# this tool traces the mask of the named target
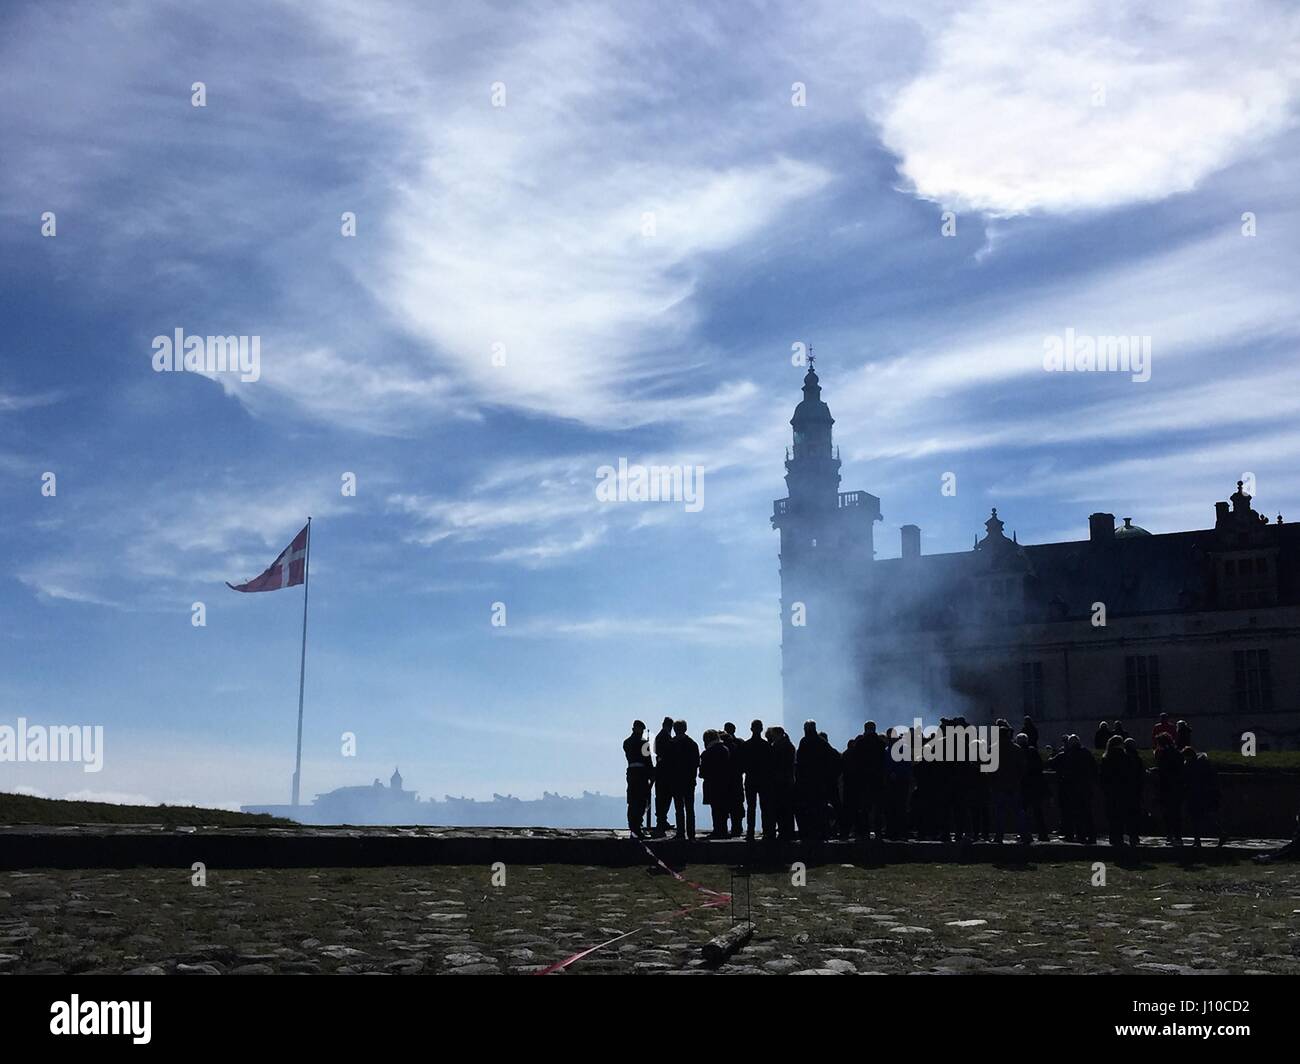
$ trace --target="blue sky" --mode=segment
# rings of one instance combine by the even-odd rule
[[[673,714],[704,725],[780,716],[777,539],[768,522],[803,369],[791,364],[792,344],[813,343],[844,460],[844,487],[880,495],[879,555],[897,556],[899,524],[920,524],[924,552],[968,549],[992,505],[1025,543],[1085,537],[1088,512],[1108,509],[1156,532],[1205,526],[1243,472],[1254,473],[1262,510],[1300,518],[1299,213],[1295,200],[1300,13],[1283,3],[1192,3],[1164,13],[1121,3],[1000,4],[370,4],[7,4],[0,44],[0,721],[103,724],[106,766],[0,765],[0,789],[225,805],[286,800],[292,768],[302,592],[237,596],[223,586],[258,574],[314,515],[303,793],[401,772],[422,795],[618,791],[627,722]],[[261,337],[261,378],[153,372],[151,339],[175,330]],[[619,460],[703,466],[705,506],[599,502],[595,470]],[[1043,371],[1044,338],[1066,331],[1151,337],[1151,378]],[[207,626],[191,626],[191,603],[206,604]],[[41,495],[42,473],[57,474],[57,496]]]

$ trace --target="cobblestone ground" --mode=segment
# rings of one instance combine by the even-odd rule
[[[731,923],[729,907],[683,911],[708,899],[690,886],[644,868],[522,867],[505,868],[506,885],[493,887],[486,867],[209,871],[206,887],[195,887],[185,870],[0,872],[0,973],[266,974],[277,973],[472,974],[527,973],[629,930],[635,934],[572,965],[567,973],[705,973],[700,946]],[[720,972],[846,974],[934,972],[1056,973],[1166,972],[1300,973],[1300,867],[1272,866],[1106,868],[1106,885],[1094,887],[1092,865],[1079,862],[1008,868],[985,865],[905,865],[871,869],[834,865],[808,868],[806,886],[794,886],[789,872],[753,875],[749,897],[757,934]],[[726,892],[732,880],[726,867],[698,866],[687,877]]]

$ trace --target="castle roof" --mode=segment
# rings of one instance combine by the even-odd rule
[[[1089,616],[1095,602],[1103,602],[1110,616],[1220,608],[1216,557],[1245,553],[1281,555],[1276,571],[1277,605],[1300,604],[1300,525],[1269,523],[1249,507],[1249,496],[1244,496],[1231,512],[1220,502],[1215,528],[1155,534],[1125,521],[1125,526],[1097,539],[1029,545],[1006,539],[995,510],[987,525],[988,535],[973,550],[876,561],[873,570],[873,600],[884,605],[879,621],[914,619],[918,627],[944,626],[971,596],[978,594],[981,581],[1020,576],[1025,580],[1024,622],[1062,620]]]

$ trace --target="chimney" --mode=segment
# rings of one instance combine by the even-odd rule
[[[1089,516],[1090,542],[1106,542],[1114,539],[1114,515],[1109,513],[1094,513]]]
[[[919,558],[921,554],[920,545],[920,527],[914,524],[901,525],[901,550],[903,559],[910,559]]]

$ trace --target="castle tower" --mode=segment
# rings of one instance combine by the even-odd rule
[[[834,420],[826,403],[822,400],[819,379],[811,362],[802,386],[803,398],[796,407],[790,422],[793,430],[793,449],[786,462],[786,482],[790,500],[808,513],[833,509],[836,505],[840,480],[840,460],[833,447],[832,430]]]
[[[821,396],[820,384],[811,355],[800,401],[791,419],[793,442],[785,462],[788,497],[775,501],[772,524],[780,533],[783,705],[787,730],[793,731],[804,718],[813,718],[835,738],[856,732],[862,722],[862,680],[855,650],[857,619],[864,604],[873,553],[873,524],[881,518],[878,498],[864,491],[840,492],[840,459],[832,440],[833,417]]]

